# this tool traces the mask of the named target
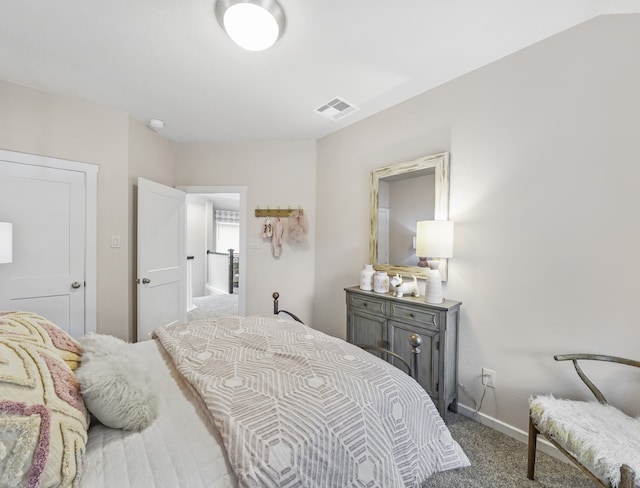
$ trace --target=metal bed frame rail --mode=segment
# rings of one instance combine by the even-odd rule
[[[393,361],[388,360],[389,357],[396,359],[403,365],[409,375],[418,381],[419,361],[420,347],[422,343],[422,339],[420,335],[416,334],[412,334],[409,338],[409,342],[411,346],[411,357],[409,361],[396,353],[384,348],[378,346],[365,344],[354,344],[364,350],[378,352],[384,355],[390,363],[396,365]],[[304,323],[301,319],[291,312],[279,309],[279,299],[280,295],[277,291],[272,294],[273,300],[273,313],[276,315],[282,313],[286,314],[299,323]]]

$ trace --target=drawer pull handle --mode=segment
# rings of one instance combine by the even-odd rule
[[[415,317],[414,313],[410,313],[409,315],[412,319],[413,318]]]
[[[363,305],[366,309],[367,305],[368,307],[368,303],[364,302]]]

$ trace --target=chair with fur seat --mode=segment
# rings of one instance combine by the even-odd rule
[[[632,418],[608,403],[600,391],[583,372],[578,364],[578,360],[594,360],[622,364],[640,368],[640,361],[604,355],[582,354],[554,355],[556,361],[572,360],[577,373],[598,400],[589,402],[557,399],[550,395],[531,397],[530,402],[528,458],[527,479],[534,479],[537,434],[542,434],[586,474],[601,486],[607,488],[640,488],[640,476],[636,476],[636,472],[640,473],[640,418]]]

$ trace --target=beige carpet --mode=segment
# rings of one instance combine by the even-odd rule
[[[187,313],[187,321],[192,321],[212,317],[226,316],[233,315],[238,315],[238,294],[217,294],[212,296],[197,297],[193,299],[194,304],[196,307]]]
[[[531,481],[526,478],[527,462],[527,445],[464,416],[450,413],[448,427],[471,461],[471,467],[437,474],[422,484],[422,488],[553,488],[597,488],[597,485],[588,478],[577,468],[538,451],[536,462],[535,481]]]

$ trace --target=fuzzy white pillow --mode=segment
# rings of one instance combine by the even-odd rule
[[[80,367],[76,371],[76,376],[80,384],[82,394],[86,407],[101,423],[109,427],[128,430],[139,431],[149,426],[157,416],[157,398],[152,388],[151,380],[140,360],[127,352],[130,345],[114,337],[95,334],[79,340],[84,350]]]
[[[107,356],[113,354],[126,354],[130,344],[115,336],[92,333],[79,338],[78,341],[82,348],[84,354],[82,360],[86,361],[98,356]]]

